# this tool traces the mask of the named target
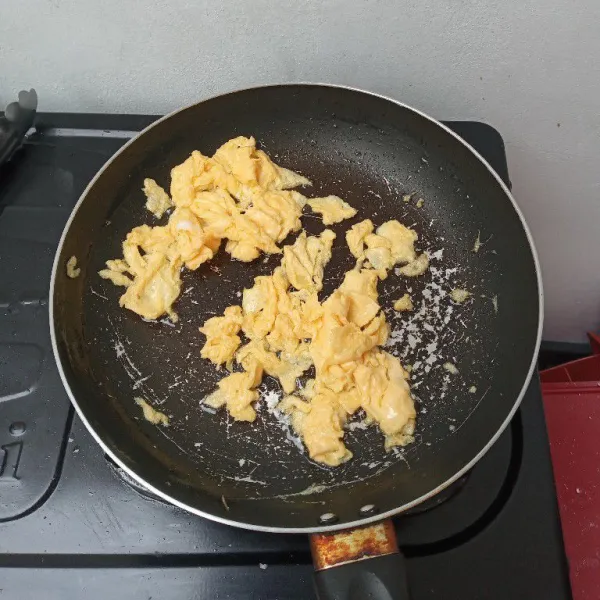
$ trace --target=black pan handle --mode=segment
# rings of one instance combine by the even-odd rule
[[[321,571],[315,572],[315,584],[319,600],[405,600],[409,599],[404,561],[402,554],[397,554],[371,558]]]
[[[311,548],[316,571],[315,576],[315,586],[319,600],[409,600],[407,575],[404,558],[398,548],[394,528],[390,519],[370,526],[326,534],[318,534],[311,536]]]

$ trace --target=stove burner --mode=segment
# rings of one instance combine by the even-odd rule
[[[431,498],[404,513],[405,516],[416,515],[423,513],[438,507],[461,491],[468,480],[470,473],[469,472],[440,492]],[[169,504],[168,502],[144,486],[118,465],[114,461],[108,454],[103,455],[113,473],[127,485],[137,493],[146,498],[160,502],[164,504]],[[367,516],[367,512],[363,511]]]
[[[407,516],[418,515],[436,508],[445,502],[451,499],[463,489],[469,478],[471,471],[469,471],[436,495],[428,499],[404,513]]]
[[[169,503],[159,496],[141,484],[128,473],[113,461],[111,457],[104,453],[104,457],[113,473],[129,487],[142,497],[168,505]]]
[[[277,598],[288,600],[314,599],[308,536],[272,534],[228,527],[190,514],[158,498],[107,459],[70,405],[54,363],[49,338],[47,293],[54,250],[72,206],[98,169],[130,136],[156,119],[145,115],[39,115],[38,131],[0,172],[0,554],[2,600],[44,597],[79,598],[83,588],[89,600],[111,597],[138,600],[154,597],[165,600],[202,595],[207,598]],[[539,387],[534,378],[511,425],[470,473],[431,499],[394,519],[398,540],[406,557],[412,600],[536,598],[567,600],[570,594]],[[502,140],[497,132],[484,124],[454,122],[449,125],[479,151],[507,183],[508,179]]]

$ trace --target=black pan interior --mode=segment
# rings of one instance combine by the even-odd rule
[[[200,103],[161,121],[126,147],[100,174],[75,213],[60,252],[53,299],[58,352],[72,393],[89,423],[116,459],[157,490],[194,510],[235,523],[266,528],[316,528],[323,513],[334,513],[339,525],[361,519],[360,507],[371,504],[381,513],[401,508],[436,489],[475,458],[504,424],[525,383],[536,347],[540,306],[535,262],[522,222],[500,183],[469,149],[440,126],[404,106],[357,91],[319,86],[276,86],[238,92]],[[198,356],[204,337],[197,330],[205,319],[240,301],[239,294],[259,274],[270,273],[280,260],[276,255],[247,265],[231,261],[225,252],[195,272],[184,273],[184,293],[175,306],[181,321],[174,327],[166,322],[150,323],[117,306],[121,290],[96,276],[106,259],[121,256],[120,242],[134,225],[156,222],[144,208],[143,179],[150,176],[168,189],[170,169],[196,149],[211,155],[219,145],[236,135],[253,135],[276,162],[307,175],[315,184],[306,195],[339,194],[359,210],[356,218],[333,227],[338,236],[327,274],[326,297],[354,263],[345,246],[344,233],[353,222],[369,217],[377,224],[396,218],[419,231],[419,248],[430,252],[432,269],[421,278],[409,279],[393,275],[380,284],[381,300],[393,329],[395,343],[387,348],[413,367],[413,386],[419,409],[416,442],[401,451],[386,453],[378,429],[356,427],[346,435],[355,459],[333,470],[314,463],[298,448],[297,441],[262,401],[256,423],[234,423],[223,411],[211,415],[200,404],[223,374]],[[161,429],[143,420],[135,396],[142,396],[170,416],[171,427]],[[390,305],[408,289],[419,304],[416,312],[395,314]],[[455,306],[446,294],[456,286],[473,292],[472,301]],[[76,280],[67,279],[63,265],[74,254],[83,272]],[[318,232],[325,227],[309,214],[302,220],[307,231]],[[263,393],[277,393],[278,385],[267,380]],[[450,361],[460,372],[453,376],[441,366]],[[401,201],[405,193],[414,193],[411,203]],[[472,251],[478,237],[482,244],[478,252]]]

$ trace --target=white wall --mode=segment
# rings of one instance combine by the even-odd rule
[[[598,158],[600,154],[600,3],[596,0],[480,1],[458,0],[346,0],[171,0],[167,2],[156,0],[23,0],[5,4],[0,12],[0,103],[7,103],[20,88],[35,86],[41,99],[40,110],[162,113],[214,94],[257,84],[290,81],[333,82],[366,88],[398,98],[439,118],[478,119],[498,127],[506,142],[514,192],[530,223],[541,257],[547,294],[545,339],[578,341],[586,330],[600,326],[600,194]]]

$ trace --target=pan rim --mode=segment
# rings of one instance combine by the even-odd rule
[[[52,350],[63,386],[80,419],[102,449],[116,464],[141,485],[165,501],[190,513],[222,524],[249,530],[271,533],[287,533],[310,534],[336,531],[353,528],[380,521],[400,514],[418,505],[441,492],[470,470],[487,452],[495,443],[511,421],[522,401],[532,379],[541,342],[544,317],[544,296],[539,259],[532,235],[521,210],[508,187],[492,167],[478,151],[447,126],[422,111],[388,96],[356,87],[327,83],[289,82],[277,84],[268,84],[238,89],[208,97],[178,109],[156,120],[128,141],[104,164],[87,185],[73,208],[61,235],[54,258],[50,282],[49,322]],[[538,321],[536,341],[530,365],[522,387],[507,417],[484,447],[466,464],[450,478],[429,492],[410,502],[390,510],[349,522],[313,527],[272,527],[233,520],[199,510],[159,490],[147,482],[121,460],[106,444],[90,423],[79,405],[69,384],[60,358],[54,322],[55,285],[59,262],[65,239],[76,214],[93,186],[105,170],[132,144],[154,127],[177,114],[204,102],[247,91],[283,87],[316,87],[346,90],[385,100],[416,114],[441,128],[469,150],[490,172],[514,207],[525,233],[532,253],[536,274],[538,293]]]

